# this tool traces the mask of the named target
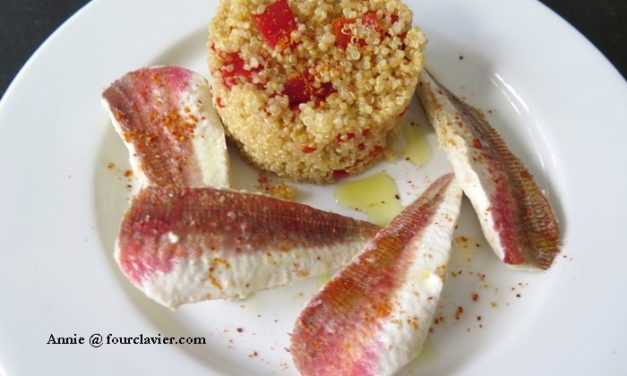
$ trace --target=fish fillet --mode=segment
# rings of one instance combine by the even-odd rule
[[[205,78],[183,67],[163,67],[145,68],[128,73],[105,89],[103,93],[103,104],[109,112],[115,129],[124,141],[129,151],[131,165],[135,174],[144,186],[158,186],[173,185],[195,187],[229,187],[229,162],[223,127],[219,117],[212,104],[209,86]]]
[[[312,208],[303,204],[280,200],[268,196],[209,188],[187,188],[169,186],[144,188],[138,193],[124,217],[117,241],[115,257],[123,272],[132,283],[149,297],[166,306],[174,308],[181,304],[210,299],[241,298],[255,291],[285,284],[291,281],[327,273],[345,265],[381,227],[372,224]]]
[[[373,240],[310,301],[298,319],[291,337],[290,352],[297,367],[303,375],[330,376],[355,375],[391,375],[400,369],[419,353],[426,338],[442,289],[445,272],[449,257],[453,231],[460,211],[462,192],[453,175],[449,174],[439,179],[418,199],[397,216],[389,226],[379,232]]]
[[[431,123],[435,128],[439,145],[445,151],[465,194],[470,200],[479,218],[482,230],[489,244],[499,258],[508,266],[529,270],[540,270],[549,268],[559,251],[560,229],[550,203],[536,183],[532,175],[519,159],[511,153],[501,136],[492,128],[483,115],[475,108],[463,102],[443,86],[425,70],[421,75],[417,91]]]

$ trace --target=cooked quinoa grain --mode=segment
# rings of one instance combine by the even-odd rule
[[[381,157],[389,139],[412,97],[423,62],[422,52],[427,40],[418,28],[412,26],[412,12],[399,0],[345,0],[335,1],[313,0],[222,0],[209,29],[209,66],[212,77],[213,98],[227,130],[245,156],[261,168],[299,181],[328,182],[360,171]]]

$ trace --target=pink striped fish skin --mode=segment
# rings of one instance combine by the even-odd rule
[[[381,230],[350,263],[337,274],[307,305],[298,318],[291,336],[290,352],[299,371],[305,376],[391,375],[398,371],[419,353],[426,338],[442,288],[450,251],[453,231],[460,211],[462,192],[453,175],[449,174],[440,178],[419,198],[395,218],[389,226]]]
[[[289,282],[327,273],[344,266],[380,228],[373,224],[312,208],[306,205],[277,199],[263,195],[209,188],[188,188],[167,186],[143,188],[132,201],[122,223],[117,242],[116,259],[123,272],[134,285],[155,301],[172,308],[181,304],[210,299],[242,298],[255,291],[285,284]]]
[[[170,185],[201,187],[205,186],[228,187],[230,182],[228,157],[222,124],[212,103],[208,81],[198,74],[181,67],[168,66],[162,67],[144,68],[128,73],[116,81],[103,91],[103,104],[109,112],[113,125],[129,149],[131,165],[135,174],[143,185],[159,186]]]
[[[522,162],[508,148],[501,136],[493,129],[480,111],[462,101],[437,81],[426,69],[421,75],[417,92],[429,118],[436,131],[439,145],[445,151],[465,194],[470,200],[479,218],[483,233],[494,252],[508,266],[528,270],[541,270],[548,269],[559,252],[560,228],[550,202]]]

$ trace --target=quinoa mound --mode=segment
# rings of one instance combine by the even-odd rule
[[[422,51],[426,45],[426,39],[418,27],[412,27],[412,11],[399,0],[344,0],[336,1],[314,0],[221,0],[209,28],[208,59],[214,101],[228,134],[251,162],[261,168],[298,181],[327,182],[361,171],[380,158],[402,115],[410,103],[423,65]]]

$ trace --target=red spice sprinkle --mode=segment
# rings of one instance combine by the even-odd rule
[[[463,307],[459,306],[458,306],[455,313],[455,319],[458,320],[460,319],[464,312],[464,311]]]
[[[238,333],[243,333],[244,331],[244,329],[240,327],[241,328],[238,328],[236,329]]]
[[[398,200],[400,200],[400,196],[397,194],[395,194],[395,198]]]
[[[521,294],[516,294],[517,299],[518,298],[521,298]]]
[[[128,178],[132,177],[133,175],[133,171],[131,170],[126,170],[124,174],[125,177]]]
[[[477,293],[472,293],[471,298],[472,296],[472,301],[474,302],[478,302],[479,300],[479,294]]]
[[[477,320],[480,321],[482,320],[482,316],[477,316]]]
[[[365,145],[362,143],[361,142],[358,146],[358,150],[363,151],[365,149]]]

